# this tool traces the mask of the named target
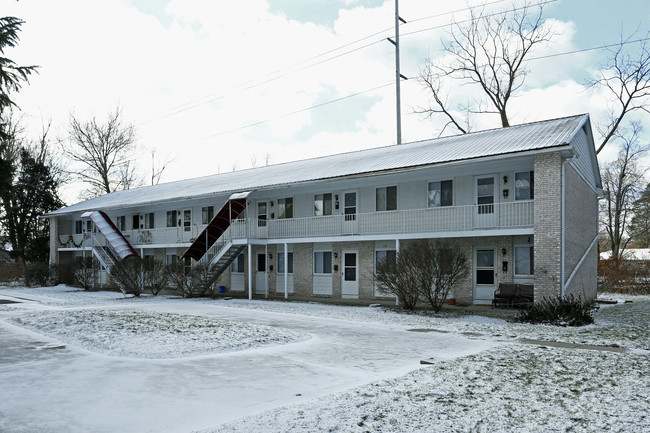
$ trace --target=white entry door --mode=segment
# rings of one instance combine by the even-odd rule
[[[355,299],[359,298],[358,270],[358,252],[350,250],[351,251],[342,251],[342,256],[343,260],[342,265],[342,273],[341,298]]]
[[[474,214],[475,228],[485,228],[496,227],[497,223],[497,206],[496,202],[498,197],[497,192],[497,179],[496,175],[488,175],[486,176],[477,176],[475,179],[475,212]]]
[[[256,271],[256,275],[255,294],[262,295],[267,295],[267,284],[266,261],[266,253],[258,253],[257,256]]]
[[[191,209],[186,209],[182,211],[182,224],[183,240],[186,242],[190,241],[191,238],[193,238],[192,225],[192,213]],[[196,236],[196,234],[193,235]]]
[[[476,248],[474,252],[474,304],[489,304],[494,297],[494,293],[497,283],[495,263],[496,258],[495,253],[495,248]]]
[[[354,234],[358,233],[358,225],[357,210],[358,204],[357,199],[358,195],[357,191],[347,191],[343,193],[343,203],[344,219],[343,234]]]

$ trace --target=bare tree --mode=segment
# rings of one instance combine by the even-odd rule
[[[615,137],[625,117],[634,112],[641,112],[650,113],[650,32],[647,33],[645,38],[637,39],[637,32],[625,38],[621,34],[620,41],[614,48],[610,49],[610,56],[608,62],[602,69],[598,77],[588,84],[594,89],[606,89],[610,97],[607,120],[603,123],[597,124],[597,128],[603,139],[597,150],[597,154]],[[637,51],[633,50],[638,47]]]
[[[637,200],[633,204],[633,213],[634,213],[629,226],[629,232],[633,243],[640,248],[646,248],[650,247],[650,184],[648,184],[642,192]]]
[[[543,20],[543,8],[541,4],[533,7],[527,3],[524,5],[499,14],[487,14],[483,8],[476,12],[475,8],[470,8],[471,14],[469,20],[453,22],[448,40],[443,41],[443,49],[450,59],[449,63],[439,64],[439,60],[427,58],[419,74],[419,81],[431,94],[429,107],[413,110],[428,117],[440,114],[448,120],[442,131],[447,127],[452,126],[462,133],[469,133],[468,119],[463,119],[458,108],[454,109],[448,99],[448,94],[443,83],[450,79],[457,80],[463,85],[477,86],[485,98],[459,109],[468,113],[490,113],[499,115],[502,126],[507,127],[510,123],[507,111],[509,101],[524,82],[528,71],[523,62],[535,47],[551,40],[554,35],[552,28]]]
[[[127,189],[143,183],[136,173],[132,155],[135,145],[135,133],[133,125],[123,123],[121,110],[118,108],[109,115],[106,123],[99,122],[94,115],[89,121],[81,121],[72,113],[70,117],[68,142],[63,144],[64,153],[71,160],[80,164],[83,168],[76,174],[79,179],[90,185],[86,193],[87,197],[92,197],[119,190]]]
[[[615,136],[620,139],[622,144],[618,155],[616,159],[604,167],[602,178],[605,198],[601,205],[601,222],[607,235],[613,258],[620,257],[631,239],[628,235],[628,224],[633,213],[633,206],[644,184],[644,171],[639,165],[639,159],[647,153],[647,146],[639,145],[639,137],[642,129],[639,123],[633,122],[631,133],[619,128]]]

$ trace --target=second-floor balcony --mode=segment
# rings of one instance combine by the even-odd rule
[[[267,220],[252,218],[240,218],[234,221],[224,235],[231,240],[244,240],[252,239],[266,241],[285,239],[335,238],[342,236],[394,236],[418,234],[431,234],[449,232],[462,232],[468,235],[473,231],[533,227],[533,214],[534,204],[532,200],[507,203],[429,208],[353,214]],[[189,227],[179,227],[143,230],[126,230],[122,232],[135,248],[148,248],[167,245],[190,245],[204,229],[206,225],[194,225]],[[80,248],[84,241],[83,235],[64,235],[59,236],[60,248]]]

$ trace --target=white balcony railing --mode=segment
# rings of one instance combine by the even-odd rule
[[[484,229],[527,227],[533,227],[533,201],[518,201],[518,202],[487,205],[471,205],[365,213],[353,215],[340,215],[270,220],[238,219],[233,222],[220,241],[226,242],[238,239],[273,239],[330,237],[350,235],[392,235],[418,233],[463,232]],[[136,247],[167,244],[190,244],[204,229],[206,225],[198,225],[185,232],[184,227],[147,230],[128,230],[123,232],[130,243]],[[82,240],[81,235],[72,235],[73,243],[69,241],[70,235],[61,235],[60,239],[62,246],[77,247]]]

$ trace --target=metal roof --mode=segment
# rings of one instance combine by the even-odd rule
[[[574,135],[590,118],[587,114],[465,134],[333,155],[190,179],[110,193],[51,212],[45,216],[74,213],[90,210],[126,207],[261,189],[276,186],[395,170],[531,151],[545,150],[568,144]]]

